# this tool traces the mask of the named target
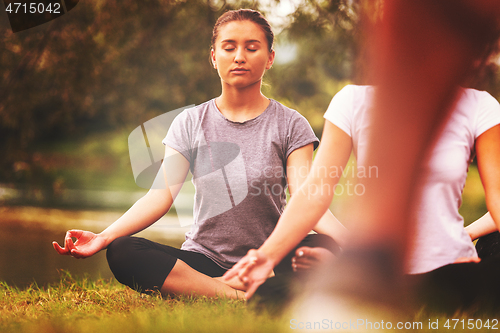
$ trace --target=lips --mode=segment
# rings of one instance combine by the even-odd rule
[[[242,68],[236,68],[234,69],[233,69],[229,72],[237,74],[242,74],[248,72],[248,69]]]

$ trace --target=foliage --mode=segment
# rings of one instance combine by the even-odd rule
[[[327,1],[307,0],[302,2],[291,16],[290,23],[278,37],[278,43],[296,45],[296,58],[290,63],[275,66],[267,75],[271,88],[271,94],[277,99],[298,110],[308,118],[317,135],[321,135],[323,121],[322,116],[334,94],[340,90],[346,83],[356,81],[356,77],[360,75],[356,62],[358,58],[361,33],[359,26],[359,9],[356,1],[333,0]]]
[[[215,96],[220,89],[217,75],[208,63],[211,29],[220,10],[201,0],[179,1],[153,0],[139,3],[135,1],[83,1],[73,10],[59,19],[13,35],[5,21],[0,27],[0,73],[0,85],[5,88],[0,92],[0,148],[4,153],[0,168],[4,180],[14,178],[12,163],[18,160],[33,164],[33,145],[47,141],[57,141],[85,135],[90,132],[115,128],[132,128],[157,115],[176,108],[206,100]]]
[[[219,78],[209,63],[210,36],[215,19],[226,9],[245,7],[258,8],[258,3],[233,2],[229,3],[203,0],[177,1],[151,0],[139,3],[132,1],[94,1],[81,2],[71,12],[51,22],[16,34],[12,33],[6,21],[0,26],[0,56],[1,86],[6,88],[0,92],[0,148],[4,153],[0,168],[0,182],[16,181],[16,169],[36,165],[35,153],[41,143],[62,141],[87,135],[91,132],[121,128],[129,130],[161,113],[191,104],[198,104],[220,94]],[[334,83],[350,79],[356,51],[354,36],[356,15],[353,8],[345,6],[344,1],[324,1],[320,3],[311,0],[303,3],[292,16],[292,25],[278,38],[286,42],[291,41],[299,45],[299,55],[293,62],[282,66],[278,65],[267,75],[270,86],[269,95],[290,104],[308,116],[323,112],[332,94],[340,88]]]
[[[92,0],[82,1],[67,14],[46,24],[13,34],[6,19],[0,22],[0,147],[3,154],[0,163],[0,183],[4,183],[48,189],[47,196],[61,183],[61,176],[54,171],[43,166],[48,158],[40,149],[69,141],[82,140],[96,133],[109,131],[127,133],[143,122],[167,111],[188,105],[201,103],[220,94],[220,83],[216,71],[210,66],[209,55],[212,27],[218,16],[227,9],[248,7],[257,9],[264,6],[257,1],[235,0],[149,0],[140,2],[128,0]],[[288,53],[289,61],[275,64],[265,77],[264,91],[266,95],[296,109],[307,117],[319,137],[324,120],[322,116],[334,94],[349,82],[366,83],[366,58],[363,34],[378,12],[374,6],[377,2],[362,0],[302,0],[277,37],[277,51]],[[489,63],[472,84],[500,96],[496,63]],[[269,0],[276,5],[279,0]]]

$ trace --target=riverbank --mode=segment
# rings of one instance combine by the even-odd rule
[[[15,224],[27,228],[39,228],[54,231],[58,231],[72,229],[77,229],[88,230],[94,232],[99,232],[103,230],[122,215],[124,211],[81,210],[61,209],[25,206],[5,206],[0,208],[0,225]],[[167,214],[147,229],[137,234],[142,237],[160,239],[170,241],[183,241],[185,233],[189,230],[189,226],[181,226],[181,220],[183,225],[188,225],[192,223],[192,216],[181,215],[180,217],[176,214]]]
[[[21,288],[26,287],[33,283],[42,286],[57,282],[59,278],[59,271],[64,270],[78,277],[87,276],[92,279],[111,278],[112,276],[107,264],[104,251],[84,260],[77,260],[71,257],[58,255],[52,247],[52,241],[58,241],[61,245],[64,240],[65,232],[69,229],[81,229],[96,232],[100,232],[120,217],[124,211],[76,210],[34,207],[4,206],[0,208],[0,280]],[[183,241],[185,233],[190,227],[182,227],[178,217],[174,214],[167,214],[149,228],[136,235],[179,248]],[[182,221],[186,223],[193,217],[183,216]]]

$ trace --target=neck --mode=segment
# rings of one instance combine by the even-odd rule
[[[269,104],[269,100],[262,93],[260,89],[260,81],[253,85],[240,89],[222,84],[222,94],[216,99],[216,103],[219,110],[228,120],[239,122],[243,122],[254,118],[263,113]]]

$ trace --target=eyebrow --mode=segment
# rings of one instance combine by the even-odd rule
[[[221,43],[235,43],[236,41],[237,40],[227,39],[226,40],[222,40]],[[248,40],[246,41],[244,42],[246,43],[262,43],[258,40]]]

